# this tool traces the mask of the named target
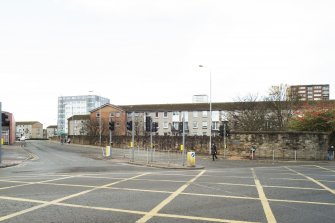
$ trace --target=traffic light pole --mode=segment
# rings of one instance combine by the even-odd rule
[[[224,159],[226,156],[226,123],[225,122],[223,123],[224,129]]]
[[[135,128],[133,127],[135,127],[134,123],[135,125],[134,118],[134,112],[132,112],[132,162],[134,162],[134,134]]]
[[[153,136],[152,125],[153,123],[151,117],[150,120],[150,138],[151,152],[151,162],[153,162],[153,138],[152,140]]]
[[[110,130],[110,138],[109,136],[110,140],[109,138],[111,149],[112,147],[112,130]]]
[[[186,165],[185,164],[185,160],[184,162],[185,158],[185,122],[184,115],[185,117],[185,112],[181,113],[183,114],[182,123],[183,121],[183,131],[182,136],[183,134],[182,141],[183,146],[182,155],[182,166]]]

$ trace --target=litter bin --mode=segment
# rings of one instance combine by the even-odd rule
[[[187,166],[192,167],[196,166],[195,165],[195,152],[188,152],[187,155]]]

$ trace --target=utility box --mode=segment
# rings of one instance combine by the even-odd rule
[[[191,167],[195,167],[195,152],[188,152],[187,155],[187,166]]]

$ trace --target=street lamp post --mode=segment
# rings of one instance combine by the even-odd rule
[[[210,121],[210,123],[209,128],[210,126],[209,142],[209,154],[211,154],[211,146],[212,142],[211,144],[212,139],[211,141],[212,133],[212,102],[211,104],[212,100],[212,80],[211,69],[203,65],[199,65],[200,68],[207,68],[209,69],[210,77],[210,104],[209,102],[210,108],[209,107],[210,111],[209,117]]]

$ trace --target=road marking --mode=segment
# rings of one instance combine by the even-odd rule
[[[87,209],[96,210],[109,211],[123,213],[131,214],[142,215],[148,214],[148,212],[123,209],[112,208],[102,207],[97,207],[74,204],[60,203],[55,203],[54,205],[66,207],[80,208]],[[216,222],[222,222],[243,223],[252,223],[254,222],[246,221],[240,221],[223,219],[211,218],[200,217],[190,216],[177,215],[169,214],[161,214],[157,213],[155,216],[159,217],[172,218],[184,219],[195,220],[205,221]],[[41,203],[47,205],[51,204],[49,203],[51,202],[28,199],[25,199],[8,197],[4,197],[0,196],[0,199],[28,202],[35,203]]]
[[[257,222],[245,221],[241,221],[225,219],[209,218],[204,217],[190,216],[183,216],[179,215],[165,214],[158,213],[154,215],[156,216],[154,217],[161,217],[172,218],[185,219],[192,220],[205,221],[214,222],[237,223],[255,223]]]
[[[39,205],[20,211],[4,216],[0,217],[0,221],[8,220],[8,219],[19,216],[26,213],[52,205],[56,205],[56,204],[69,199],[94,191],[101,188],[107,187],[132,179],[143,176],[148,174],[150,173],[144,173],[130,178],[121,180],[116,182],[111,183],[101,186],[100,186],[87,190],[77,193],[61,198]]]
[[[258,179],[254,169],[252,168],[251,167],[252,175],[253,175],[256,186],[263,208],[265,214],[268,222],[273,223],[277,222],[274,216],[270,206],[267,198],[265,194],[262,186],[259,180]]]
[[[21,198],[12,197],[4,196],[0,196],[0,199],[4,200],[19,201],[25,202],[36,203],[43,203],[41,204],[47,203],[46,201],[38,200],[31,199]]]
[[[66,179],[74,177],[75,176],[69,176],[65,177],[59,178],[48,180],[36,182],[23,183],[23,184],[11,186],[0,188],[0,190],[8,189],[13,188],[21,187],[24,186],[37,184],[50,182],[60,180]]]
[[[309,181],[307,179],[303,179],[289,178],[267,178],[273,180],[273,179],[276,180],[283,180],[288,181],[286,180],[293,181]]]
[[[324,205],[335,206],[335,203],[318,202],[305,201],[289,200],[273,199],[268,199],[269,201],[276,202],[292,203],[307,204],[322,205]]]
[[[331,193],[335,195],[335,191],[321,183],[313,178],[310,177],[294,170],[288,167],[285,167],[291,171],[296,173],[315,183],[325,189]]]
[[[203,170],[197,175],[179,188],[168,197],[155,207],[153,209],[140,219],[137,222],[143,223],[148,221],[149,220],[155,215],[164,207],[168,204],[180,194],[192,183],[207,171]]]
[[[246,176],[233,176],[229,175],[225,176],[223,175],[219,176],[211,175],[205,175],[202,177],[214,177],[216,179],[221,178],[219,179],[226,178],[233,178],[248,179],[253,179],[252,177]]]
[[[183,192],[184,193],[179,193],[183,195],[200,196],[208,197],[225,198],[237,199],[252,200],[260,200],[260,198],[256,197],[239,196],[223,195],[206,194],[191,193],[187,193]]]
[[[335,172],[335,170],[330,169],[323,167],[315,165],[315,167],[317,167],[321,169],[326,170],[329,172]]]
[[[225,185],[232,186],[236,186],[251,187],[255,187],[255,185],[251,184],[244,184],[230,183],[216,183],[206,182],[209,184]]]
[[[297,187],[281,186],[277,186],[263,185],[264,188],[273,188],[286,189],[290,189],[305,190],[310,190],[319,191],[323,191],[326,189],[315,188],[311,188],[305,187],[307,188],[301,187]]]

